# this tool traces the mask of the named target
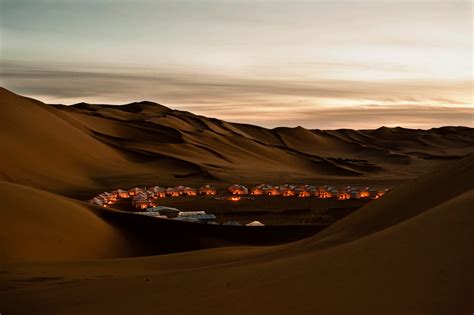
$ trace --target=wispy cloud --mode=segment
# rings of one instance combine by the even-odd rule
[[[81,101],[118,104],[141,100],[150,100],[205,115],[266,125],[303,125],[309,127],[350,127],[373,124],[417,126],[457,124],[471,124],[472,86],[472,3],[468,1],[374,1],[188,0],[183,1],[171,0],[2,0],[0,15],[1,84],[14,91],[51,103],[73,103]]]
[[[343,80],[298,80],[278,81],[274,79],[224,75],[204,75],[192,72],[173,72],[139,69],[135,71],[118,67],[104,67],[96,69],[81,68],[77,69],[71,66],[46,67],[42,66],[27,66],[12,62],[4,62],[1,66],[2,85],[18,93],[37,98],[48,103],[64,103],[69,104],[85,101],[95,103],[109,103],[122,104],[139,100],[152,100],[174,108],[192,111],[201,114],[236,121],[258,124],[270,127],[283,125],[288,126],[302,125],[309,128],[368,128],[383,125],[397,125],[422,128],[444,125],[474,125],[472,108],[469,99],[471,81],[416,81],[393,81],[363,82]]]

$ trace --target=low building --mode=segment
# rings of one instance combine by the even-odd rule
[[[113,193],[105,192],[98,196],[104,197],[102,198],[106,199],[109,202],[113,202],[117,200],[117,195]]]
[[[148,195],[144,191],[140,191],[135,195],[133,196],[132,201],[132,205],[136,207],[134,208],[140,209],[144,209],[148,207],[149,207],[150,201]]]
[[[161,192],[156,192],[155,195],[157,198],[162,198],[166,197],[166,192],[164,191],[159,191]]]
[[[298,193],[298,197],[303,197],[301,198],[309,197],[311,196],[310,192],[306,190],[302,190],[304,191],[299,191]]]
[[[228,221],[223,223],[222,224],[222,225],[233,226],[242,226],[239,222],[235,221]]]
[[[106,203],[108,201],[104,201],[102,198],[98,197],[94,197],[93,199],[89,200],[89,203],[102,206],[102,205]]]
[[[147,200],[138,200],[140,201],[136,201],[134,205],[135,205],[135,208],[140,209],[145,209],[149,207],[149,201]]]
[[[115,191],[110,191],[112,192],[108,193],[110,198],[113,198],[114,200],[115,201],[118,197],[118,192],[117,190],[113,190]]]
[[[128,191],[120,189],[118,189],[117,192],[118,193],[118,197],[123,199],[128,198],[130,197]]]
[[[228,189],[231,194],[236,195],[243,195],[248,194],[248,188],[242,185],[237,184],[230,186]]]
[[[193,188],[189,187],[185,187],[183,190],[183,194],[189,196],[196,196],[197,194],[197,190]]]
[[[129,197],[130,196],[134,196],[138,194],[138,193],[142,191],[142,189],[137,187],[135,187],[128,190]]]
[[[327,187],[318,187],[315,193],[318,198],[325,199],[332,198],[333,196],[333,195],[328,189],[327,191]]]
[[[258,186],[253,188],[252,188],[250,192],[251,195],[263,195],[264,193],[263,189],[261,188],[263,187]]]
[[[179,195],[183,195],[184,193],[184,189],[187,188],[181,185],[178,186],[177,185],[174,189],[179,192]]]
[[[215,220],[216,216],[213,214],[208,214],[204,211],[183,211],[178,214],[178,215],[177,219],[181,220],[185,220],[185,221],[190,218],[194,220],[196,220],[200,222],[210,222]]]
[[[271,187],[271,188],[267,190],[266,194],[270,196],[279,196],[281,193],[279,189],[279,187]]]
[[[268,194],[268,193],[273,187],[269,185],[265,184],[261,184],[254,187],[250,190],[250,194],[253,195],[264,195]]]
[[[337,197],[340,200],[346,200],[351,198],[351,194],[347,191],[346,190],[342,190],[338,192]]]
[[[206,195],[216,195],[217,193],[217,189],[213,186],[209,185],[205,185],[199,188],[199,194]]]
[[[370,193],[369,188],[368,186],[367,188],[359,189],[357,193],[357,198],[368,198],[370,197]]]
[[[144,212],[134,212],[135,214],[146,215],[144,216],[149,216],[157,218],[168,219],[168,217],[164,215],[161,215],[157,212],[152,212],[146,211]]]
[[[178,217],[178,216],[181,211],[178,209],[170,207],[160,206],[157,206],[153,207],[147,208],[147,212],[150,212],[159,213],[159,215],[162,215],[167,217],[170,218]]]
[[[155,199],[156,198],[164,198],[166,195],[166,189],[159,186],[153,186],[153,187],[148,190],[150,190],[154,192]]]
[[[181,211],[178,216],[181,217],[188,217],[201,215],[205,215],[207,213],[204,211]]]
[[[295,186],[293,185],[286,184],[279,187],[280,194],[286,197],[295,196],[296,194],[295,190]]]
[[[166,191],[166,195],[173,197],[179,197],[180,195],[180,191],[176,188],[167,188]]]
[[[156,199],[158,198],[153,190],[146,190],[145,193],[146,193],[148,198],[151,199]]]

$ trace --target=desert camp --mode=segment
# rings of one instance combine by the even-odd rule
[[[101,315],[161,314],[180,315],[439,315],[472,314],[474,310],[474,124],[472,60],[472,0],[379,1],[203,0],[119,0],[0,0],[0,315],[38,314]]]

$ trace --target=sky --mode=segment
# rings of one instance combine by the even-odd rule
[[[377,1],[335,0],[330,1],[192,0],[0,0],[0,85],[16,93],[35,98],[47,103],[72,104],[82,102],[109,104],[123,104],[148,99],[169,107],[236,122],[250,123],[267,127],[286,126],[325,129],[348,128],[364,129],[391,126],[423,129],[447,125],[474,126],[473,87],[473,1],[435,1],[381,0]]]

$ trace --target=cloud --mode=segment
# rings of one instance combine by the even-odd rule
[[[460,125],[473,126],[471,81],[444,81],[440,80],[424,81],[394,81],[307,80],[301,79],[281,80],[251,76],[205,75],[190,71],[182,71],[119,68],[106,66],[93,68],[65,65],[48,67],[10,62],[2,62],[0,71],[3,86],[15,92],[42,100],[49,103],[73,103],[82,102],[122,104],[140,100],[151,100],[175,108],[224,119],[262,125],[269,127],[302,125],[309,128],[372,128],[382,125],[426,128],[444,125]]]

